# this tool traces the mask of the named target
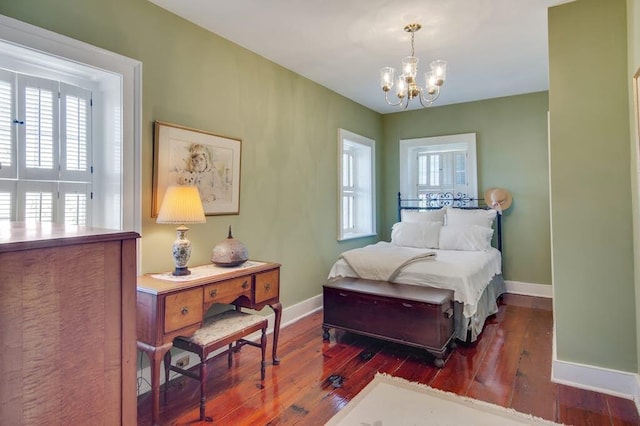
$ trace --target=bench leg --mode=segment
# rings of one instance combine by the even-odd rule
[[[205,415],[206,403],[206,396],[205,398],[206,389],[207,373],[206,356],[200,356],[200,366],[199,370],[200,378],[200,421],[212,422],[213,420],[212,418]]]
[[[265,362],[266,355],[266,346],[267,342],[266,335],[266,328],[262,328],[261,343],[261,381],[265,381],[265,377],[266,361]]]

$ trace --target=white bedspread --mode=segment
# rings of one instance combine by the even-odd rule
[[[421,251],[436,253],[435,259],[427,261],[410,262],[399,270],[395,276],[394,282],[450,289],[454,290],[454,299],[464,304],[463,312],[465,317],[470,317],[475,314],[477,303],[486,287],[494,276],[501,273],[501,254],[494,247],[486,251],[473,251],[439,250],[426,249]],[[360,277],[344,259],[340,258],[333,266],[329,274],[329,278],[344,277]],[[371,246],[385,246],[390,249],[399,247],[387,242],[379,242]]]
[[[435,260],[436,254],[433,250],[428,251],[416,248],[395,246],[391,244],[373,244],[362,248],[345,251],[340,256],[359,277],[374,280],[389,281],[393,282],[398,273],[407,265],[414,262]]]

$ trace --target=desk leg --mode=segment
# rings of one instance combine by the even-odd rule
[[[159,412],[160,390],[160,374],[161,364],[165,354],[170,350],[173,345],[170,343],[157,347],[152,346],[138,341],[137,347],[146,353],[150,361],[151,381],[152,403],[152,425],[159,425]]]
[[[282,306],[280,302],[278,302],[270,306],[273,310],[275,314],[275,322],[273,336],[273,340],[272,357],[274,365],[279,365],[280,361],[277,355],[277,350],[279,335],[280,327],[282,312]]]

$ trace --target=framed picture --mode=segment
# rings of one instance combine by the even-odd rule
[[[195,185],[198,189],[206,215],[239,214],[240,174],[241,140],[221,136],[208,132],[155,120],[154,127],[154,164],[152,218],[157,216],[166,188],[171,185]]]

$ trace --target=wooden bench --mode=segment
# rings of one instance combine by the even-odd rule
[[[261,348],[261,381],[265,380],[265,366],[267,318],[235,310],[229,310],[211,317],[190,337],[179,336],[174,339],[173,346],[198,355],[200,360],[198,373],[171,365],[171,354],[168,350],[164,358],[165,378],[167,382],[171,370],[200,381],[200,421],[212,421],[211,417],[205,417],[205,410],[206,400],[205,396],[207,373],[206,363],[208,355],[214,351],[228,345],[227,351],[229,369],[232,365],[232,352],[244,345],[248,345]],[[243,338],[259,330],[262,332],[259,344]]]
[[[403,284],[353,278],[340,278],[327,282],[323,287],[323,339],[329,340],[329,328],[336,328],[389,341],[425,349],[435,357],[434,364],[439,368],[444,367],[444,356],[449,346],[453,345],[454,329],[453,304],[453,291],[424,286]]]

